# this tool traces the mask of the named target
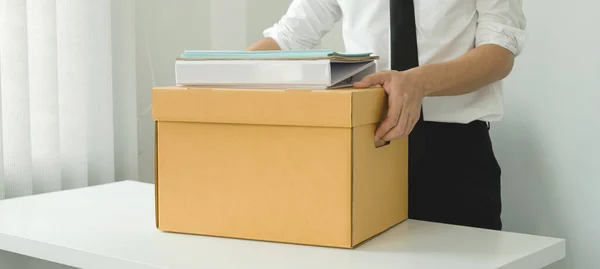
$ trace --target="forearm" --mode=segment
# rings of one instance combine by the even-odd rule
[[[424,87],[426,96],[445,96],[466,94],[477,90],[489,84],[505,78],[511,72],[514,62],[514,55],[508,50],[496,45],[483,45],[470,51],[464,55],[452,61],[436,64],[432,64],[424,65],[408,71],[413,72]]]
[[[247,48],[247,50],[251,51],[266,50],[281,50],[281,49],[277,43],[271,38],[267,37],[259,40],[254,43]]]

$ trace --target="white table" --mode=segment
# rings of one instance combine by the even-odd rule
[[[160,268],[255,268],[259,269],[282,268],[334,268],[338,269],[359,268],[436,268],[484,269],[488,268],[523,269],[541,268],[565,257],[565,241],[559,239],[438,224],[410,220],[403,223],[356,249],[349,250],[178,234],[160,232],[155,227],[154,212],[154,186],[150,184],[128,181],[111,184],[0,201],[0,250],[7,251],[79,268],[137,269]]]

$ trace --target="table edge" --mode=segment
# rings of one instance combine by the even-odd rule
[[[52,244],[4,233],[0,233],[0,250],[18,254],[59,264],[79,268],[112,268],[116,269],[120,268],[143,269],[162,269],[158,267],[129,260],[99,254]]]
[[[525,255],[519,258],[508,264],[499,267],[496,269],[521,269],[540,268],[544,268],[557,262],[564,259],[566,256],[566,239],[557,239],[557,242],[555,242],[545,248],[530,255]]]

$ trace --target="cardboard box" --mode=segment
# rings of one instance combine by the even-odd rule
[[[407,148],[407,139],[393,141],[384,147],[375,147],[373,137],[386,105],[386,95],[382,88],[325,90],[290,90],[198,89],[178,87],[153,88],[153,118],[156,122],[156,223],[159,230],[181,233],[346,248],[353,248],[408,218]]]

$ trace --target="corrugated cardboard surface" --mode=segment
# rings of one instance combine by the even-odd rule
[[[373,147],[373,135],[377,126],[374,124],[357,127],[353,129],[353,178],[352,182],[353,188],[353,230],[352,237],[354,246],[384,231],[408,218],[408,174],[407,170],[408,162],[407,152],[408,148],[408,139],[392,141],[389,145],[378,148]]]
[[[349,127],[378,122],[379,118],[376,112],[385,100],[385,95],[382,88],[367,89],[337,90],[258,90],[236,89],[201,89],[178,87],[166,87],[153,89],[153,120],[160,121],[195,122],[220,123],[276,125],[295,126],[340,127]],[[352,106],[353,96],[361,96],[354,102],[362,102],[361,106]]]
[[[373,145],[373,134],[383,111],[386,96],[382,89],[319,91],[225,90],[175,88],[157,88],[153,92],[153,115],[157,123],[157,226],[163,231],[347,248],[351,248],[380,233],[407,218],[407,144],[405,140],[395,141],[385,147],[377,148]]]
[[[300,127],[215,124],[204,124],[159,122],[159,189],[160,226],[161,230],[253,239],[346,247],[350,246],[351,214],[351,129]]]

